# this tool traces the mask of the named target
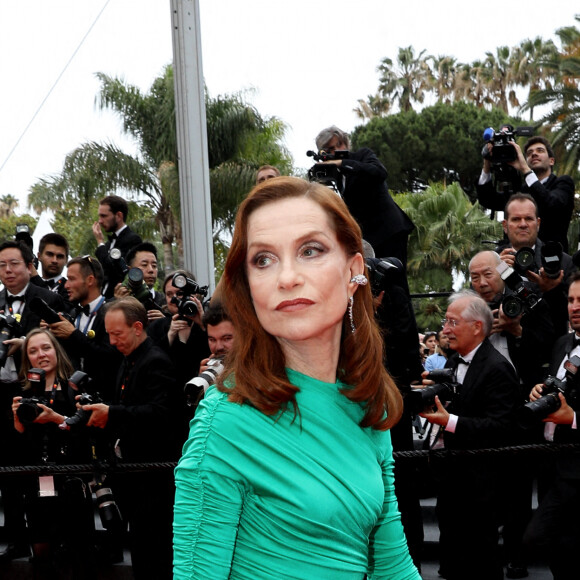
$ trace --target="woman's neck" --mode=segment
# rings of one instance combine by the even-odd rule
[[[287,342],[281,340],[281,346],[285,356],[286,366],[296,371],[323,382],[331,383],[335,383],[339,356],[340,344],[333,345],[322,341]]]
[[[56,381],[56,371],[46,375],[45,380],[45,390],[47,391],[51,391]]]

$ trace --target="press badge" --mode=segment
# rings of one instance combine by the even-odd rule
[[[38,497],[54,497],[58,495],[55,489],[54,480],[54,476],[39,476],[39,488]]]

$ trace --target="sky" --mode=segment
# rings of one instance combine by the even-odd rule
[[[426,54],[449,55],[468,63],[501,45],[513,46],[526,38],[556,38],[555,29],[578,24],[573,18],[580,10],[577,1],[559,0],[553,4],[496,1],[471,3],[464,0],[408,0],[403,3],[384,0],[295,0],[283,3],[275,0],[199,0],[204,79],[211,95],[246,91],[246,97],[264,117],[276,116],[288,125],[286,144],[299,168],[311,165],[305,150],[314,148],[314,138],[321,129],[334,123],[348,132],[361,123],[353,112],[358,100],[376,92],[379,80],[376,69],[385,56],[395,60],[399,47],[414,46],[416,54],[425,48]],[[0,95],[0,196],[10,194],[20,199],[19,213],[26,211],[28,190],[38,179],[60,172],[66,154],[87,141],[110,142],[132,152],[136,145],[121,134],[119,121],[112,112],[95,108],[95,99],[99,86],[95,72],[121,77],[147,93],[153,81],[172,60],[171,0],[30,0],[26,2],[2,2],[0,9],[0,76],[3,80]]]

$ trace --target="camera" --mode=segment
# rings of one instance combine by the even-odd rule
[[[198,376],[193,378],[187,382],[184,388],[184,392],[186,396],[186,401],[188,406],[194,405],[201,393],[206,391],[212,384],[214,384],[217,377],[224,369],[223,361],[223,357],[217,357],[215,358],[210,358],[207,364],[208,368]]]
[[[558,394],[562,393],[568,402],[572,402],[576,400],[577,396],[577,389],[578,371],[580,367],[580,357],[576,356],[572,356],[564,363],[565,377],[561,380],[553,376],[549,376],[545,379],[541,397],[537,400],[526,403],[520,410],[518,419],[521,426],[528,427],[542,420],[560,408],[561,404]]]
[[[33,297],[29,303],[29,307],[32,312],[37,315],[48,324],[51,324],[61,322],[61,318],[57,312],[49,306],[45,300],[39,297]],[[63,317],[70,322],[75,322],[68,314],[64,313],[63,312]]]
[[[309,149],[305,155],[313,158],[316,162],[308,171],[308,178],[310,182],[318,182],[332,189],[341,196],[343,192],[343,177],[339,167],[333,164],[325,164],[324,162],[331,160],[345,159],[349,157],[350,152],[346,150],[336,151],[332,153],[321,150],[317,153]]]
[[[125,280],[123,281],[122,285],[128,289],[131,295],[137,299],[144,306],[147,311],[152,310],[160,310],[160,308],[154,301],[149,288],[144,280],[144,273],[139,267],[128,268]]]
[[[503,164],[515,161],[517,157],[516,149],[510,144],[515,141],[515,137],[524,136],[531,137],[534,133],[533,127],[518,127],[515,129],[509,123],[501,126],[499,133],[491,127],[486,128],[483,134],[483,138],[486,143],[493,143],[493,150],[490,152],[486,144],[482,151],[482,156],[491,160],[492,165],[496,165]]]
[[[92,394],[88,392],[91,384],[92,380],[84,371],[75,371],[68,380],[70,387],[76,392],[82,393],[77,401],[80,406],[94,404],[103,402],[98,392]],[[62,426],[63,429],[69,428],[73,429],[77,427],[86,425],[90,418],[92,412],[79,408],[74,416],[67,418]]]
[[[95,496],[99,515],[103,528],[107,530],[120,530],[122,526],[122,519],[120,511],[116,503],[111,489],[104,484],[104,476],[97,472],[94,477],[94,480],[89,484],[91,489]]]
[[[9,314],[0,314],[0,367],[3,367],[6,362],[10,345],[3,343],[5,341],[13,338],[16,333],[17,326],[19,326],[15,318]]]
[[[198,313],[198,308],[196,302],[191,297],[196,294],[205,297],[208,295],[209,286],[199,286],[196,281],[186,276],[185,274],[177,272],[172,279],[172,285],[179,289],[179,295],[172,298],[171,303],[177,305],[179,314],[181,320],[186,320],[190,326],[193,319]]]
[[[508,264],[502,261],[496,268],[505,284],[513,293],[505,296],[502,301],[502,306],[504,314],[510,318],[515,318],[525,313],[530,311],[537,306],[542,299],[525,285],[524,281],[521,278]]]
[[[562,266],[561,262],[563,250],[561,243],[554,241],[550,241],[543,244],[540,251],[541,266],[544,268],[544,273],[548,278],[555,279],[559,277]],[[529,247],[522,247],[516,253],[514,257],[514,270],[521,276],[525,276],[528,271],[539,273],[539,270],[536,264],[534,250]]]
[[[123,280],[128,273],[129,269],[122,255],[121,250],[117,248],[112,248],[109,252],[108,258],[105,262],[105,269],[109,278],[116,280]]]
[[[455,369],[435,369],[428,374],[426,378],[435,382],[435,384],[422,387],[411,387],[410,391],[405,395],[405,404],[412,414],[418,414],[434,406],[436,395],[442,403],[451,401],[457,390],[458,384],[455,377]]]
[[[515,141],[515,137],[524,136],[532,137],[534,131],[532,127],[517,127],[515,130],[510,124],[506,124],[500,127],[499,133],[490,127],[486,128],[483,134],[483,138],[485,142],[482,151],[482,157],[491,161],[492,170],[496,175],[496,187],[501,191],[508,193],[513,193],[519,189],[519,178],[517,170],[509,164],[517,159],[517,152],[511,143]],[[493,147],[491,151],[487,147],[487,143],[492,143]]]
[[[382,291],[386,291],[391,285],[396,282],[395,278],[404,274],[404,268],[402,262],[397,258],[392,257],[380,258],[366,257],[365,262],[367,267],[372,294],[377,297]]]
[[[34,368],[30,368],[27,374],[27,378],[31,385],[31,396],[22,398],[16,412],[19,419],[22,423],[33,423],[36,418],[44,411],[39,407],[40,403],[49,407],[50,401],[44,396],[46,384],[46,375],[44,369]]]

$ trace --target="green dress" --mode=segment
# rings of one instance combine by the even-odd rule
[[[288,369],[289,381],[300,389],[296,396],[299,412],[297,418],[290,409],[276,417],[268,416],[249,405],[228,402],[226,394],[214,388],[209,390],[192,423],[190,436],[176,470],[176,492],[174,526],[174,579],[305,580],[362,580],[367,572],[371,579],[416,580],[420,577],[409,556],[394,493],[392,448],[389,432],[359,427],[364,412],[359,404],[352,402],[338,391],[346,385],[325,383]]]

